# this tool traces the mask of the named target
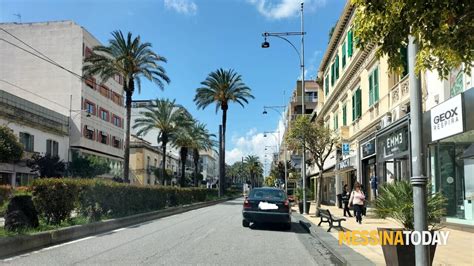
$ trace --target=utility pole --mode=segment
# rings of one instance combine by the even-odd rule
[[[302,53],[301,64],[301,83],[302,89],[301,87],[302,95],[302,115],[305,116],[305,78],[304,74],[305,70],[304,59],[304,34],[302,34],[301,37],[301,49]],[[305,163],[306,159],[305,152],[305,144],[303,144],[303,149],[302,147],[303,152],[302,157],[302,172],[303,184],[302,182],[303,188],[303,212],[304,214],[308,214],[308,210],[306,210],[306,199],[307,201],[306,194],[306,167]],[[304,3],[301,3],[301,32],[304,33]],[[304,135],[303,137],[303,142],[304,140]]]
[[[223,131],[222,125],[219,125],[219,179],[218,196],[221,197],[223,192],[223,167],[225,167],[222,163],[223,156],[222,152],[223,148],[222,141],[222,129]]]
[[[410,35],[409,37],[408,52],[408,61],[410,94],[410,114],[412,165],[412,172],[411,183],[413,187],[414,215],[414,229],[419,232],[427,230],[426,209],[426,189],[427,179],[423,174],[423,149],[422,145],[423,141],[422,126],[422,109],[421,86],[420,79],[416,76],[415,69],[416,55],[418,51],[418,44],[417,44],[414,36]],[[430,265],[429,253],[428,246],[422,245],[415,245],[415,251],[416,265]]]

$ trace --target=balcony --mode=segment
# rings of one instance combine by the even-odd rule
[[[393,86],[390,90],[390,104],[391,106],[395,106],[400,103],[409,98],[409,84],[408,75],[407,75],[403,78]]]

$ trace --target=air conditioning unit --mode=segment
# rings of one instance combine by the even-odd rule
[[[392,113],[387,113],[387,114],[383,116],[380,123],[380,127],[383,128],[384,128],[391,124],[392,120]]]

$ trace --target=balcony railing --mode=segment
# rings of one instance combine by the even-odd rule
[[[409,84],[408,75],[403,78],[391,88],[390,92],[391,106],[393,106],[400,102],[406,98],[409,97]]]
[[[317,101],[317,97],[311,96],[305,96],[304,101],[305,99],[305,103],[312,103],[312,102],[316,103]],[[301,103],[302,99],[302,96],[293,96],[292,99],[292,103]]]

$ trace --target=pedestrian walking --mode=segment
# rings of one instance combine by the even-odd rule
[[[361,189],[361,185],[357,181],[354,185],[354,189],[351,193],[351,195],[349,201],[350,206],[354,206],[354,214],[356,217],[356,223],[357,221],[360,225],[362,221],[362,214],[364,206],[365,200],[365,194]]]
[[[345,186],[344,184],[342,195],[343,209],[343,215],[344,217],[350,216],[348,217],[352,217],[352,216],[350,212],[349,205],[350,193],[347,183]],[[347,216],[346,215],[347,212]]]

